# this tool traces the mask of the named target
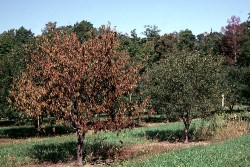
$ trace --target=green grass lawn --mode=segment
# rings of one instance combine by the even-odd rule
[[[159,154],[151,157],[147,159],[138,159],[120,164],[121,166],[138,167],[151,167],[155,166],[160,167],[166,166],[177,167],[229,167],[246,167],[250,166],[250,133],[237,138],[214,144],[203,146],[197,146],[189,148]]]
[[[75,159],[76,153],[76,137],[74,133],[69,135],[57,136],[53,137],[41,138],[32,138],[12,143],[0,145],[0,164],[6,166],[19,166],[48,161],[54,163],[61,161],[66,162]],[[171,139],[178,138],[183,129],[183,125],[180,121],[175,123],[168,124],[164,124],[157,126],[149,127],[135,128],[131,130],[126,130],[126,132],[121,132],[117,137],[117,133],[111,132],[102,132],[95,134],[88,133],[86,136],[84,151],[87,160],[90,154],[94,157],[102,156],[102,158],[109,158],[109,156],[115,156],[115,150],[123,146],[133,144],[146,142],[147,141],[157,139],[152,136],[158,133],[162,140],[164,136],[167,136],[162,134],[167,132]]]
[[[179,142],[183,141],[183,130],[184,126],[182,122],[174,122],[176,123],[161,124],[156,126],[136,128],[122,132],[117,137],[117,133],[111,132],[102,132],[95,134],[87,132],[84,149],[85,161],[92,162],[96,159],[106,160],[107,159],[114,159],[118,153],[120,148],[134,144],[145,143],[155,141],[160,141]],[[32,138],[6,144],[0,144],[0,166],[19,166],[47,162],[55,163],[60,162],[67,162],[76,159],[76,138],[75,134],[38,138]],[[146,165],[150,166],[160,164],[164,165],[167,164],[173,164],[168,166],[185,166],[185,164],[189,165],[192,163],[197,163],[197,165],[203,161],[206,163],[211,160],[210,166],[212,162],[217,162],[216,158],[221,154],[224,155],[220,161],[218,161],[223,163],[227,160],[231,160],[230,163],[235,163],[237,159],[243,157],[239,162],[246,164],[248,159],[240,154],[247,155],[246,144],[250,144],[249,136],[245,135],[242,140],[241,138],[236,140],[228,141],[221,145],[219,144],[213,145],[206,147],[196,147],[188,149],[176,151],[169,153],[157,155],[147,160],[139,161],[127,162],[122,165],[128,166],[132,165],[137,166],[142,166]],[[196,140],[199,133],[199,128],[202,124],[202,121],[198,120],[194,120],[191,126],[190,133],[190,139]],[[236,151],[241,149],[241,153],[235,154],[231,151]],[[237,156],[233,159],[227,159],[230,155]],[[238,145],[237,141],[241,141],[242,145]],[[207,155],[211,159],[206,160]],[[206,121],[204,126],[208,125]],[[212,161],[214,157],[216,161]]]

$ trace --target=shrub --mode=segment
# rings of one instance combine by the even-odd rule
[[[14,125],[15,123],[15,121],[13,120],[0,120],[0,127],[4,127]]]
[[[48,126],[44,128],[43,128],[39,131],[33,126],[16,126],[1,128],[0,131],[0,138],[14,138],[16,139],[21,138],[25,138],[39,136],[49,136],[60,135],[70,133],[74,132],[73,131],[70,127],[66,126],[58,125],[54,126]]]

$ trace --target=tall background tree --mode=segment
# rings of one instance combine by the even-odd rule
[[[11,86],[10,86],[12,82],[14,77],[18,76],[25,68],[25,63],[26,65],[25,59],[27,58],[28,54],[25,48],[34,41],[34,35],[31,31],[24,28],[25,27],[21,27],[18,29],[13,29],[6,31],[1,34],[0,35],[0,90],[0,117],[2,117],[8,119],[12,119],[16,118],[16,115],[11,112],[9,112],[13,109],[8,105],[7,98],[9,97],[9,93]]]
[[[73,28],[73,32],[75,32],[79,40],[82,42],[86,41],[89,37],[90,39],[90,36],[96,34],[97,32],[97,31],[93,26],[93,24],[87,21],[84,20],[79,23],[77,22],[78,23],[74,24]],[[91,33],[93,34],[90,34]]]
[[[216,55],[218,55],[217,56],[222,54],[221,51],[221,47],[222,35],[223,37],[222,33],[216,32],[212,32],[212,29],[210,33],[205,33],[197,35],[197,44],[196,49],[201,51],[207,54]]]
[[[193,35],[192,31],[187,29],[183,31],[180,31],[178,34],[178,44],[177,46],[179,50],[183,50],[192,51],[194,49],[196,40],[195,35]]]
[[[225,66],[225,70],[227,73],[225,80],[226,86],[226,103],[232,112],[234,105],[249,104],[249,86],[250,88],[249,81],[249,63],[250,65],[249,52],[250,49],[249,44],[250,42],[249,24],[248,20],[240,24],[240,17],[232,16],[228,21],[228,25],[222,28],[223,37],[222,38],[222,53],[226,56],[228,61],[227,66]]]
[[[138,70],[141,67],[136,65],[130,66],[130,58],[127,53],[123,51],[119,51],[119,34],[115,32],[109,27],[106,28],[102,26],[100,36],[91,37],[81,45],[75,33],[69,33],[61,30],[51,29],[51,35],[42,35],[37,38],[37,44],[32,52],[31,61],[27,66],[27,70],[18,78],[14,81],[12,91],[12,103],[18,110],[23,110],[28,114],[35,117],[44,114],[48,111],[53,112],[57,119],[69,124],[75,129],[77,136],[77,164],[82,167],[82,150],[84,138],[87,131],[92,129],[96,132],[100,130],[119,130],[133,125],[134,119],[141,112],[140,107],[145,106],[145,103],[138,104],[132,100],[126,101],[121,97],[125,96],[135,88],[140,78]]]
[[[235,16],[233,16],[227,21],[228,23],[228,25],[224,27],[221,28],[222,34],[223,32],[222,45],[222,50],[225,55],[228,59],[231,64],[233,64],[237,63],[237,61],[240,49],[240,44],[244,41],[246,37],[244,32],[245,28],[245,26],[244,24],[240,24],[240,18]]]

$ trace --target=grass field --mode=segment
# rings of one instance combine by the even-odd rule
[[[5,166],[17,166],[26,165],[30,164],[43,162],[47,161],[55,163],[60,162],[66,162],[75,159],[76,149],[76,143],[75,134],[66,135],[53,137],[43,138],[32,138],[4,144],[0,144],[0,164],[5,164]],[[163,124],[158,126],[148,127],[136,128],[132,130],[128,130],[125,132],[121,132],[117,137],[117,133],[109,132],[105,133],[101,132],[95,135],[90,133],[86,134],[85,150],[84,150],[87,160],[96,158],[101,157],[102,159],[109,158],[109,156],[115,156],[115,151],[123,146],[133,144],[146,142],[146,141],[150,140],[150,136],[146,136],[145,132],[156,132],[165,130],[172,134],[172,138],[178,133],[182,131],[183,127],[182,122],[178,122],[167,125]]]
[[[248,134],[237,138],[214,144],[203,146],[196,146],[189,148],[174,151],[165,153],[158,154],[146,159],[137,159],[129,162],[125,162],[120,164],[116,166],[141,167],[151,167],[155,166],[160,167],[162,166],[181,167],[231,167],[229,166],[236,167],[246,167],[250,166],[250,135]]]
[[[247,135],[242,138],[226,142],[222,145],[218,144],[204,147],[196,147],[188,149],[180,150],[169,153],[156,155],[152,154],[148,155],[153,157],[148,159],[144,165],[144,160],[137,159],[139,157],[130,157],[136,159],[131,162],[124,162],[117,159],[123,149],[132,146],[142,145],[144,147],[153,143],[165,142],[172,143],[171,146],[175,147],[175,143],[179,143],[183,141],[183,122],[174,122],[176,123],[158,124],[153,126],[147,125],[147,127],[141,127],[130,130],[126,130],[126,132],[121,132],[117,137],[117,133],[111,132],[102,132],[95,134],[89,132],[86,136],[85,144],[84,148],[85,162],[92,163],[107,162],[107,160],[116,160],[111,164],[118,166],[122,164],[122,166],[129,166],[133,165],[140,166],[148,165],[151,166],[150,163],[160,163],[162,160],[165,167],[164,163],[171,164],[174,166],[182,166],[186,164],[195,163],[199,164],[198,159],[202,159],[211,154],[211,162],[212,164],[212,159],[218,157],[217,152],[226,156],[222,157],[221,161],[226,161],[229,156],[234,155],[236,156],[232,163],[238,162],[237,159],[242,154],[250,153],[246,148],[238,145],[240,140],[242,145],[249,144],[249,136]],[[76,143],[75,134],[69,134],[60,136],[37,138],[20,139],[5,143],[0,144],[0,166],[19,166],[36,164],[40,164],[47,162],[54,164],[59,162],[64,163],[70,162],[76,159]],[[190,133],[190,140],[195,142],[205,138],[202,137],[203,133],[204,128],[207,135],[212,133],[214,124],[210,121],[203,122],[200,120],[194,120],[191,126]],[[240,161],[246,165],[250,157],[243,157]],[[240,124],[232,124],[228,128],[241,128]],[[242,150],[242,153],[236,154],[231,153],[235,150]],[[230,133],[234,133],[232,129],[228,129],[223,135]],[[238,129],[236,136],[249,132],[245,132],[245,125],[242,133],[238,134]],[[199,155],[202,158],[194,158]],[[226,127],[219,125],[224,129]],[[161,147],[158,143],[159,148],[161,149]]]

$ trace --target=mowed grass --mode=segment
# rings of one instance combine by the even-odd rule
[[[17,166],[28,165],[36,163],[49,162],[55,163],[60,162],[65,162],[70,161],[76,159],[76,138],[75,134],[66,135],[53,137],[41,138],[33,138],[22,140],[18,140],[15,142],[0,145],[0,166]],[[85,141],[84,152],[86,162],[97,158],[102,159],[114,158],[116,156],[117,150],[123,146],[133,144],[142,143],[156,139],[151,136],[146,134],[147,132],[154,133],[151,135],[155,135],[157,133],[162,133],[166,132],[174,139],[176,134],[176,138],[180,138],[177,134],[183,132],[183,123],[179,122],[168,124],[162,124],[158,126],[136,128],[120,132],[118,136],[116,132],[101,132],[96,134],[92,133],[87,133]]]
[[[173,143],[183,141],[183,130],[184,126],[182,122],[177,122],[173,123],[161,124],[154,126],[135,128],[131,130],[127,129],[126,132],[122,131],[118,136],[116,132],[100,132],[96,134],[92,132],[87,133],[83,153],[84,151],[84,161],[93,163],[104,162],[107,160],[115,160],[119,154],[119,151],[128,146],[143,143],[143,144],[152,142],[163,141],[167,141]],[[56,163],[60,162],[65,163],[76,159],[76,138],[75,134],[40,138],[32,138],[21,140],[20,139],[10,143],[0,144],[0,166],[6,167],[11,166],[20,166],[44,163],[45,162]],[[162,161],[162,166],[166,166],[165,163],[169,166],[193,166],[192,162],[199,164],[204,160],[199,161],[198,156],[203,156],[204,159],[211,154],[211,162],[216,162],[218,155],[222,154],[226,157],[238,154],[233,154],[232,151],[243,150],[242,155],[250,152],[244,151],[249,143],[249,135],[247,140],[243,140],[241,144],[245,146],[242,150],[240,145],[239,147],[232,139],[232,143],[228,142],[229,146],[218,146],[222,150],[216,151],[217,146],[211,146],[207,151],[206,147],[196,147],[188,149],[178,151],[174,151],[169,154],[157,154],[157,156],[151,158],[146,161],[144,160],[140,161],[127,162],[121,165],[129,166],[133,165],[140,166],[160,166]],[[193,119],[190,130],[190,141],[198,141],[205,138],[202,137],[205,129],[206,134],[211,134],[213,131],[213,123],[208,121],[194,120]],[[239,160],[240,162],[243,161],[245,165],[247,161]],[[227,160],[225,158],[221,160],[223,162]],[[143,164],[144,161],[148,163],[149,164]],[[211,152],[215,149],[215,153]],[[249,145],[247,150],[250,150]],[[214,159],[212,154],[215,154]],[[223,125],[222,128],[226,128]],[[193,158],[196,161],[192,161]],[[232,131],[229,129],[231,134]]]
[[[151,167],[155,166],[160,167],[166,166],[177,167],[229,167],[246,167],[250,166],[250,134],[247,134],[240,137],[232,139],[222,142],[204,146],[196,146],[189,148],[158,154],[146,159],[136,159],[132,161],[120,164],[120,166],[137,167]]]

